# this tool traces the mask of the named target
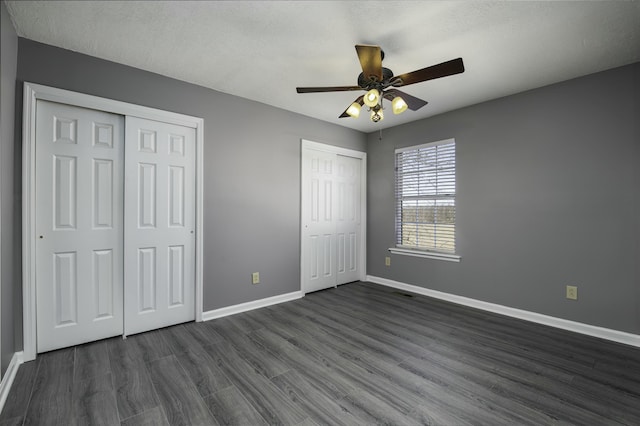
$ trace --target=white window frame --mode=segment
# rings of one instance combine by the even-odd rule
[[[396,246],[388,249],[393,254],[405,255],[424,258],[460,262],[461,256],[454,252],[439,251],[432,249],[422,249],[414,247],[409,247],[398,244],[399,232],[402,232],[398,228],[401,224],[401,218],[397,215],[401,213],[397,205],[400,201],[398,197],[398,177],[396,172],[394,185],[395,191],[395,195],[394,199],[396,204],[395,208],[396,242]],[[394,164],[398,154],[404,152],[417,150],[452,143],[455,145],[455,139],[452,138],[444,140],[406,147],[396,149],[394,153]],[[456,229],[454,224],[454,241],[456,241]],[[456,199],[456,193],[454,193],[452,198]],[[453,247],[457,247],[456,243]]]

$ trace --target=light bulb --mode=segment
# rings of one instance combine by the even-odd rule
[[[359,103],[357,102],[353,102],[349,107],[346,112],[348,115],[354,118],[358,118],[360,113],[361,107]]]
[[[363,99],[365,104],[366,105],[371,108],[377,105],[379,101],[380,97],[380,92],[376,89],[370,89],[365,95]]]
[[[392,101],[392,109],[394,114],[399,114],[407,110],[408,106],[404,100],[399,96],[396,96]]]

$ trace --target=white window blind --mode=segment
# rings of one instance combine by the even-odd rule
[[[455,139],[442,141],[399,149],[396,150],[396,243],[399,248],[413,249],[449,253],[455,253],[455,202],[456,192]]]

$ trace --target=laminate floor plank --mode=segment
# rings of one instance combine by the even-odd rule
[[[348,340],[365,350],[394,360],[400,362],[407,356],[404,352],[389,345],[361,334],[355,329],[345,327],[334,321],[328,316],[324,317],[318,316],[314,318],[319,327],[329,335],[333,336],[340,339]]]
[[[331,316],[332,321],[345,326],[356,328],[362,324],[374,323],[379,318],[377,313],[364,307],[351,304],[347,301],[340,297],[336,297],[325,291],[318,293],[313,300],[304,298],[300,302],[301,308],[309,309],[322,317],[325,316],[322,312],[330,309],[337,314]]]
[[[324,392],[315,387],[312,383],[316,381],[316,377],[308,381],[305,374],[291,370],[272,379],[272,380],[278,388],[292,400],[300,404],[314,421],[319,424],[336,425],[357,425],[362,423],[363,419],[353,414],[343,405],[341,405],[341,398],[330,397]],[[378,419],[369,418],[369,422],[376,422]]]
[[[544,348],[544,353],[579,365],[591,367],[595,364],[596,358],[591,354],[587,354],[578,350],[574,349],[571,345],[567,345],[559,339],[552,339],[537,332],[526,333],[525,335],[514,335],[505,324],[497,324],[490,326],[479,322],[479,323],[469,325],[465,330],[466,333],[473,331],[477,332],[482,338],[486,338],[487,330],[491,330],[491,334],[492,338],[510,342],[515,345],[534,351]]]
[[[549,333],[547,327],[511,318],[508,325],[503,325],[504,317],[499,315],[464,307],[461,315],[451,315],[452,310],[460,311],[461,307],[447,302],[437,301],[418,295],[414,297],[418,301],[422,300],[434,305],[427,311],[415,305],[408,305],[401,309],[399,304],[403,301],[396,297],[391,297],[392,293],[382,291],[367,299],[367,303],[371,304],[376,312],[391,312],[390,318],[408,313],[414,318],[413,322],[430,326],[434,326],[434,320],[444,327],[443,332],[474,329],[475,335],[482,339],[494,335],[494,327],[486,327],[485,323],[496,323],[496,327],[500,328],[505,335],[505,341],[513,342],[520,346],[524,343],[535,348],[539,346],[539,342],[530,343],[531,337],[541,333],[546,338],[545,333]],[[589,366],[594,361],[592,356],[585,360]],[[399,309],[389,311],[390,306],[397,305]],[[529,330],[530,334],[522,333]]]
[[[201,323],[192,322],[123,338],[115,338],[38,355],[37,360],[20,366],[0,417],[0,425],[96,424],[115,425],[233,424],[248,425],[276,424],[301,426],[382,424],[482,425],[640,425],[640,348],[607,341],[374,284],[357,282],[309,294],[304,298]]]
[[[369,323],[360,318],[364,315],[361,310],[355,309],[351,305],[351,309],[348,309],[348,304],[344,303],[339,304],[335,303],[333,305],[331,319],[335,322],[343,326],[355,329],[363,325]],[[303,299],[297,305],[302,309],[308,310],[309,314],[308,315],[312,318],[316,317],[317,315],[326,316],[323,312],[327,308],[317,309],[321,306],[315,300]],[[344,310],[338,310],[341,306]]]
[[[164,329],[159,329],[142,333],[127,337],[127,341],[138,345],[140,349],[139,352],[146,363],[150,363],[159,359],[169,356],[173,354],[172,348],[164,337],[166,330]]]
[[[604,381],[612,381],[616,384],[620,384],[619,380],[625,381],[625,379],[632,383],[626,385],[630,391],[637,393],[637,386],[640,386],[640,370],[626,364],[624,362],[620,363],[610,360],[598,360],[590,373],[589,377],[593,377],[595,379],[600,379]]]
[[[320,339],[344,350],[354,353],[358,353],[364,350],[363,347],[352,341],[347,338],[328,333],[312,316],[304,316],[306,310],[292,304],[288,309],[275,311],[271,312],[272,321],[269,329],[288,341],[295,346],[298,340],[311,339]]]
[[[435,400],[434,405],[428,407],[430,412],[434,412],[438,407],[449,406],[450,412],[461,412],[462,408],[472,405],[483,395],[489,395],[494,379],[489,370],[465,364],[454,359],[447,359],[443,358],[433,359],[433,354],[429,354],[419,361],[432,374],[439,370],[440,374],[430,383],[423,381],[424,375],[409,368],[402,364],[398,365],[386,363],[369,354],[364,354],[354,362],[361,364],[371,370],[377,375],[401,384],[414,392],[421,394],[426,400],[430,398]],[[537,423],[546,418],[538,413],[528,413],[529,416],[535,418]],[[449,369],[457,368],[448,381],[441,379],[451,374]],[[468,390],[457,397],[454,389]],[[518,407],[525,412],[530,411],[525,407]],[[448,399],[442,399],[439,395],[447,395]],[[507,405],[514,406],[510,401],[506,401]],[[470,398],[468,394],[473,394],[476,398]],[[527,423],[521,419],[518,423]],[[438,390],[438,385],[443,388]],[[497,401],[504,404],[505,401]]]
[[[106,426],[116,426],[120,424],[114,387],[111,373],[107,373],[99,376],[94,375],[82,380],[76,380],[74,383],[72,397],[72,412],[70,424],[81,426],[85,425]]]
[[[379,324],[378,328],[385,330],[392,329],[400,337],[420,344],[424,349],[437,352],[451,359],[470,360],[477,364],[481,363],[494,371],[499,369],[513,371],[517,374],[521,371],[532,372],[542,377],[546,377],[570,383],[574,376],[561,369],[539,363],[528,358],[530,352],[520,350],[516,356],[508,351],[513,347],[498,348],[465,339],[457,339],[452,336],[442,336],[436,341],[431,337],[425,340],[423,332],[426,329],[413,326],[409,328],[389,327]]]
[[[33,387],[36,377],[38,366],[38,361],[31,361],[22,364],[18,370],[10,391],[8,395],[1,413],[0,414],[0,424],[7,421],[7,424],[13,424],[18,418],[21,425],[31,397]]]
[[[76,347],[76,360],[74,370],[74,381],[85,380],[107,374],[111,372],[110,362],[108,352],[107,344],[105,340],[94,342],[82,345]]]
[[[246,333],[259,330],[263,327],[246,328],[246,332],[241,328],[237,326],[233,318],[224,318],[211,325],[213,329],[236,349],[241,357],[257,371],[265,377],[270,378],[288,371],[289,367],[279,359],[266,351],[255,342],[248,338]],[[253,320],[249,323],[257,323],[257,321]]]
[[[68,348],[43,354],[38,357],[38,370],[24,421],[24,425],[69,425],[71,420],[73,377],[75,354],[75,348]]]
[[[582,409],[564,401],[553,397],[545,393],[540,393],[537,389],[529,387],[526,383],[522,384],[508,381],[501,382],[493,386],[491,390],[495,395],[517,401],[533,410],[543,413],[551,419],[551,424],[600,425],[619,424],[605,417],[593,412]]]
[[[276,354],[288,364],[293,370],[304,372],[306,376],[310,376],[317,387],[326,395],[332,398],[339,399],[355,389],[355,386],[347,379],[331,368],[331,366],[308,355],[303,351],[269,329],[261,329],[251,333],[250,337],[261,343],[266,349]]]
[[[111,370],[113,374],[113,380],[116,397],[117,405],[121,421],[159,406],[159,402],[155,393],[140,347],[131,339],[114,338],[106,341],[109,350]]]
[[[161,330],[163,339],[171,349],[172,353],[176,355],[186,351],[197,352],[204,352],[204,349],[201,343],[201,340],[197,338],[191,333],[187,329],[184,325],[180,324],[175,326],[166,328]]]
[[[375,326],[385,331],[390,330],[400,336],[424,346],[445,347],[449,343],[457,352],[466,350],[475,356],[481,352],[485,354],[497,354],[496,362],[512,362],[520,364],[527,364],[527,368],[534,368],[540,373],[547,371],[555,377],[564,377],[565,381],[570,381],[576,371],[584,372],[592,369],[589,365],[567,362],[566,358],[561,357],[538,350],[539,346],[535,348],[523,347],[515,344],[509,339],[504,340],[481,336],[466,329],[449,332],[437,331],[438,326],[433,323],[426,325],[415,322],[399,322],[395,319],[390,317],[383,323]]]
[[[405,317],[409,317],[413,319],[412,323],[428,326],[432,326],[434,321],[438,323],[439,329],[446,333],[456,330],[465,330],[470,326],[475,326],[478,324],[482,324],[490,317],[490,313],[482,312],[481,314],[471,315],[475,310],[468,308],[467,315],[462,316],[458,314],[459,320],[455,315],[451,315],[451,311],[456,305],[450,304],[439,308],[431,306],[429,310],[421,309],[420,305],[408,304],[417,301],[412,298],[407,301],[394,296],[393,293],[383,292],[367,299],[367,303],[379,316],[380,324],[384,325],[390,320]],[[479,328],[478,333],[490,336],[494,331],[490,328]],[[509,327],[510,332],[509,337],[516,337],[521,333],[514,327]],[[418,302],[422,296],[416,296]]]
[[[420,424],[418,420],[410,417],[404,413],[399,411],[388,404],[385,400],[380,398],[365,391],[360,390],[356,390],[342,399],[340,402],[345,408],[359,418],[364,419],[376,419],[368,424],[403,425],[416,425]],[[365,424],[368,422],[365,420]]]
[[[0,420],[0,426],[22,426],[23,424],[24,416],[19,416],[15,417],[9,418],[8,417],[3,419],[4,420]]]
[[[303,420],[303,421],[296,424],[296,426],[322,426],[320,425],[312,420],[312,419],[308,417]]]
[[[148,410],[124,420],[121,422],[121,426],[170,426],[163,411],[160,407],[156,407]]]
[[[427,382],[421,377],[406,370],[396,364],[385,362],[374,355],[363,353],[359,356],[354,358],[354,362],[376,374],[398,384],[408,391],[419,395],[421,402],[407,415],[423,424],[431,424],[454,425],[472,424],[471,418],[465,418],[465,414],[460,412],[460,403],[452,398],[451,393],[446,384]]]
[[[254,370],[236,351],[230,343],[219,343],[209,347],[214,359],[225,374],[265,420],[270,424],[295,424],[301,422],[308,416],[300,406],[292,402],[269,380]]]
[[[575,377],[571,385],[571,389],[586,400],[595,399],[602,403],[603,412],[606,412],[608,417],[622,423],[631,423],[640,419],[640,396],[636,394],[630,394],[626,392],[617,390],[611,386],[601,384],[591,380],[580,377]]]
[[[228,317],[220,318],[220,322],[227,322],[228,320],[232,321],[235,327],[241,330],[242,333],[248,333],[259,329],[264,327],[265,325],[256,319],[251,311],[248,311],[238,315],[233,315]]]
[[[323,364],[332,371],[335,376],[344,378],[353,384],[356,389],[364,389],[368,392],[384,399],[398,411],[406,413],[411,411],[412,407],[419,402],[418,396],[406,391],[396,384],[381,376],[376,375],[354,363],[339,350],[334,350],[323,343],[314,339],[300,339],[297,344],[296,348],[319,363]]]
[[[200,323],[196,323],[192,322],[183,324],[184,329],[192,335],[199,343],[203,347],[223,341],[224,339],[220,336],[210,327],[211,321]]]
[[[205,399],[210,411],[216,419],[222,425],[250,425],[257,426],[269,424],[252,405],[248,402],[240,391],[235,386],[231,386],[208,395]]]
[[[391,289],[378,289],[370,291],[353,290],[348,286],[344,286],[338,290],[341,291],[326,295],[325,303],[333,304],[338,303],[342,305],[341,300],[348,299],[352,297],[360,302],[355,308],[354,312],[359,312],[359,315],[375,315],[380,312],[376,309],[370,309],[370,306],[376,306],[382,308],[386,311],[401,312],[405,312],[420,319],[421,318],[429,320],[440,315],[444,308],[447,312],[446,318],[450,324],[454,325],[462,326],[465,322],[474,320],[474,315],[481,317],[480,311],[463,315],[455,311],[455,306],[447,302],[436,300],[431,301],[429,310],[423,309],[423,305],[424,297],[418,295],[410,297],[404,297],[405,293]],[[348,309],[350,304],[343,306]],[[437,304],[445,304],[440,306]]]
[[[526,402],[496,394],[493,390],[498,382],[493,366],[489,363],[487,364],[477,363],[472,360],[459,360],[443,356],[435,352],[429,352],[419,359],[411,357],[398,366],[437,384],[447,383],[451,393],[457,394],[459,399],[463,401],[465,406],[472,406],[476,405],[483,411],[490,411],[504,419],[510,423],[535,425],[552,423],[553,419],[547,415],[544,411],[532,409]]]
[[[520,345],[530,346],[533,348],[539,347],[542,342],[535,339],[544,339],[548,341],[550,334],[550,330],[554,332],[556,336],[562,337],[562,342],[554,342],[556,347],[563,347],[561,352],[567,349],[571,349],[575,344],[568,344],[564,342],[573,337],[573,333],[568,332],[561,330],[551,330],[547,327],[538,324],[534,324],[524,321],[510,318],[507,324],[504,324],[504,317],[497,314],[485,313],[482,316],[474,317],[470,315],[474,310],[467,308],[469,312],[468,318],[464,323],[468,327],[458,327],[457,330],[466,330],[473,329],[479,337],[489,337],[494,335],[498,329],[504,338]],[[429,317],[429,321],[435,318],[446,321],[448,325],[453,324],[452,317],[448,313],[453,307],[446,306],[442,307],[434,306],[431,310],[422,312],[428,312],[430,316],[440,311],[439,317]],[[594,360],[593,354],[591,352],[585,361],[590,366]],[[377,299],[380,307],[384,308],[384,299]],[[572,356],[579,354],[579,351],[573,350]],[[407,307],[406,311],[410,311],[411,307]],[[432,302],[425,297],[430,304]],[[587,336],[579,336],[584,339]],[[490,328],[486,324],[491,324]],[[472,320],[469,318],[478,318]]]
[[[328,333],[322,326],[319,321],[312,316],[306,316],[302,314],[308,311],[301,308],[294,308],[285,313],[279,312],[272,312],[269,330],[295,347],[299,347],[300,343],[308,339],[317,339],[334,344],[334,348],[349,352],[358,353],[364,350],[361,346],[345,338]]]
[[[207,351],[204,349],[195,351],[187,350],[176,355],[179,362],[195,385],[198,392],[203,398],[220,390],[233,386],[231,382],[216,364],[212,358],[208,355]]]
[[[196,388],[180,365],[175,355],[160,358],[150,363],[149,368],[151,380],[163,408],[169,424],[174,425],[213,425],[217,423]]]

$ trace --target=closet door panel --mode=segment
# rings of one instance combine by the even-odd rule
[[[126,117],[125,192],[125,335],[133,334],[195,319],[195,129],[132,117]]]
[[[122,261],[123,253],[122,190],[124,125],[123,117],[108,113],[45,101],[36,101],[36,245],[37,352],[43,352],[122,334],[123,323],[123,268]]]
[[[361,239],[361,207],[360,203],[361,193],[361,159],[337,155],[337,168],[335,178],[338,190],[336,199],[337,211],[335,224],[338,243],[338,260],[337,281],[338,285],[358,280],[362,272],[358,268],[361,248],[359,243]]]
[[[336,258],[335,211],[334,195],[335,191],[334,175],[336,158],[335,154],[308,149],[303,153],[302,184],[302,202],[301,211],[304,227],[302,231],[303,242],[302,246],[303,254],[303,287],[305,292],[315,291],[335,286],[337,265]]]

